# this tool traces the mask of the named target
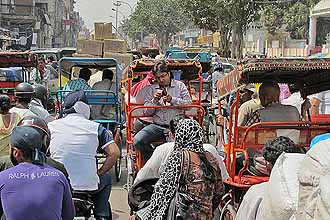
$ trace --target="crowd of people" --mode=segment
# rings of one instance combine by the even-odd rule
[[[10,98],[6,95],[0,95],[0,196],[1,206],[0,213],[8,219],[17,220],[24,216],[28,219],[73,219],[75,212],[72,197],[76,192],[89,192],[94,206],[93,214],[95,219],[100,220],[112,219],[109,197],[111,192],[111,176],[109,172],[120,156],[120,151],[111,134],[105,127],[91,119],[110,118],[113,111],[113,106],[89,106],[85,90],[116,90],[113,82],[114,74],[110,69],[102,69],[102,81],[91,84],[92,71],[87,68],[81,68],[77,79],[70,80],[64,87],[63,118],[58,119],[47,112],[48,91],[46,85],[22,83],[15,88],[16,103],[13,108]],[[229,177],[225,164],[216,147],[203,142],[204,131],[201,125],[192,117],[188,117],[180,106],[192,104],[196,100],[189,85],[172,78],[170,70],[165,61],[158,61],[145,78],[133,86],[129,95],[125,88],[121,88],[125,101],[146,106],[140,113],[144,116],[134,121],[134,133],[133,146],[143,157],[144,165],[135,178],[134,185],[140,184],[151,179],[158,179],[147,201],[142,201],[132,219],[148,220],[181,219],[211,220],[216,216],[222,197],[228,190],[223,182]],[[328,166],[327,146],[330,139],[330,134],[318,136],[312,141],[313,148],[306,153],[296,146],[295,132],[289,129],[272,140],[268,141],[262,149],[256,150],[248,149],[249,163],[245,172],[249,175],[270,177],[270,181],[252,186],[246,193],[239,207],[236,219],[287,219],[326,219],[330,216],[327,210],[328,204],[327,200]],[[327,113],[327,93],[321,93],[304,100],[298,100],[299,108],[289,105],[297,94],[287,95],[281,98],[282,86],[273,81],[266,81],[257,89],[253,84],[240,88],[239,97],[238,126],[250,126],[259,122],[285,122],[306,120],[307,111],[311,109],[314,114]],[[275,178],[284,163],[297,162],[298,157],[301,165],[290,178],[299,189],[289,194],[294,200],[291,209],[281,216],[281,208],[274,210],[271,204],[274,200],[268,195],[274,192],[272,184],[284,184]],[[226,126],[226,114],[218,115],[217,122],[219,126]],[[105,155],[105,162],[99,167],[96,160],[97,152]],[[240,170],[245,164],[245,158],[238,155],[236,169]],[[224,75],[219,65],[213,69],[219,81]],[[233,97],[229,96],[226,104],[230,107]],[[160,140],[166,143],[157,146],[153,143]],[[267,212],[280,212],[271,218]],[[177,106],[177,108],[161,108],[166,106]],[[216,79],[212,84],[217,85]]]

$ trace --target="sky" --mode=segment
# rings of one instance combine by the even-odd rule
[[[90,30],[94,30],[94,22],[112,22],[114,26],[115,24],[115,16],[116,12],[111,9],[116,7],[112,4],[117,1],[115,0],[76,0],[75,9],[75,11],[78,11],[83,18],[84,21],[87,26]],[[124,19],[124,16],[127,17],[130,15],[131,11],[130,7],[126,4],[122,4],[119,8],[119,11],[123,13],[118,13],[118,23],[119,25],[120,21]],[[132,6],[134,8],[136,4],[137,0],[121,0],[125,2],[126,2]]]

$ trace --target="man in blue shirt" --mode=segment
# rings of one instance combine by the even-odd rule
[[[0,173],[0,198],[1,202],[0,213],[5,215],[6,219],[15,220],[27,219],[42,220],[72,220],[74,216],[74,207],[68,181],[60,171],[45,164],[45,156],[40,150],[42,147],[42,139],[40,133],[31,127],[24,126],[17,127],[12,131],[10,155],[12,162],[15,166]]]
[[[88,84],[88,82],[90,78],[92,73],[90,69],[88,68],[82,68],[79,72],[79,78],[77,79],[72,80],[68,81],[66,85],[64,86],[63,90],[68,92],[65,92],[64,96],[66,96],[70,90],[71,91],[86,90],[92,90],[92,89]]]

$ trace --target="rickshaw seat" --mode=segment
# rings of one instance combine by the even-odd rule
[[[117,103],[117,97],[113,95],[100,95],[88,94],[87,96],[87,100],[89,105],[116,105]]]
[[[282,130],[281,129],[275,128],[254,128],[254,129],[250,131],[244,143],[245,148],[256,148],[261,149],[268,140],[272,140],[278,136],[278,130]],[[298,127],[291,130],[297,130],[299,135],[294,140],[298,147],[309,147],[310,141],[316,136],[321,134],[328,133],[330,132],[330,126],[324,126],[313,125],[309,126],[304,126]],[[238,145],[242,146],[243,141],[246,129],[248,128],[244,127],[239,127],[239,140]],[[293,139],[293,137],[289,136],[289,138]]]

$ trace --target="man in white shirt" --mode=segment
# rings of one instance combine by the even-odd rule
[[[173,106],[188,105],[192,103],[192,101],[188,90],[186,86],[183,82],[172,79],[171,80],[169,68],[165,62],[161,61],[154,66],[153,73],[155,77],[156,83],[146,87],[145,99],[144,106],[158,106],[162,107],[167,106]],[[151,156],[155,148],[150,143],[167,138],[169,123],[175,116],[184,112],[183,108],[169,108],[148,108],[144,109],[144,116],[153,116],[153,123],[145,127],[134,135],[133,144],[136,149],[141,152],[144,161],[147,161]]]
[[[9,111],[11,113],[15,112],[15,113],[19,115],[21,119],[27,116],[36,116],[33,112],[28,109],[28,106],[31,100],[35,95],[35,92],[33,86],[28,83],[21,83],[16,86],[15,91],[16,102],[16,106],[11,108]]]
[[[68,94],[64,101],[64,111],[65,117],[61,119],[53,121],[48,124],[51,135],[50,150],[51,158],[64,164],[69,174],[69,178],[73,189],[80,191],[90,191],[94,205],[94,216],[98,219],[110,219],[111,214],[109,209],[108,202],[111,190],[111,176],[108,171],[111,169],[120,155],[119,147],[114,142],[108,131],[101,125],[95,122],[88,120],[90,116],[90,109],[87,104],[87,99],[83,91],[79,91]],[[96,158],[95,158],[98,151],[106,154],[106,159],[103,165],[98,170]]]
[[[46,87],[48,86],[48,82],[50,78],[51,72],[50,70],[46,68],[46,63],[44,59],[42,57],[38,62],[38,67],[33,69],[30,76],[30,81],[28,82],[35,84],[35,83],[40,84],[42,84],[46,86]]]
[[[117,93],[116,92],[116,85],[113,81],[113,78],[114,74],[112,70],[108,69],[103,69],[102,81],[97,82],[92,86],[92,90],[112,91],[114,93],[106,92],[101,92],[93,93],[93,95],[99,96],[112,96]],[[91,115],[92,119],[115,119],[115,107],[112,105],[92,105],[91,108]]]
[[[174,149],[174,142],[168,142],[170,143],[165,143],[157,147],[151,157],[138,173],[136,177],[134,182],[140,182],[146,179],[153,178],[157,178],[159,177],[165,163],[172,150]],[[224,180],[229,177],[222,157],[220,156],[215,147],[209,144],[203,144],[204,149],[209,152],[218,160],[221,171],[222,180]],[[186,117],[182,115],[178,115],[175,119],[171,120],[170,125],[170,131],[174,137],[175,134],[175,128],[177,124],[178,124],[180,120],[185,118]]]

